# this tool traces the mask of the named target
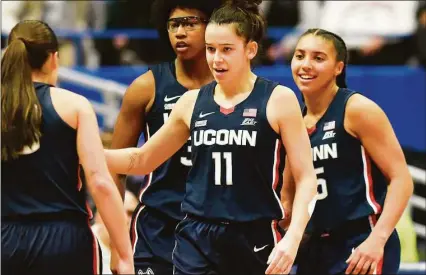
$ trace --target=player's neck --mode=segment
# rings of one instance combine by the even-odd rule
[[[338,89],[339,89],[338,86],[333,83],[331,86],[321,91],[314,92],[309,95],[305,95],[304,97],[308,115],[311,115],[320,118],[326,111],[337,93]]]
[[[243,75],[245,76],[238,77],[239,81],[236,80],[228,81],[225,83],[220,83],[218,84],[218,88],[220,92],[223,96],[225,98],[231,98],[236,95],[238,94],[250,92],[253,90],[257,77],[250,69]]]
[[[182,77],[186,79],[189,79],[194,82],[194,86],[199,87],[203,86],[203,85],[207,84],[213,80],[213,77],[206,61],[205,54],[203,57],[191,59],[192,60],[182,60],[178,58],[175,60],[176,72],[177,78]]]
[[[53,83],[51,83],[51,77],[50,75],[41,73],[33,72],[32,75],[32,81],[35,82],[45,83],[53,85],[56,85]]]

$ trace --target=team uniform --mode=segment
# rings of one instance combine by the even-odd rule
[[[92,216],[90,209],[86,208],[86,191],[79,178],[79,159],[77,154],[76,141],[77,131],[66,124],[59,116],[52,104],[49,85],[42,83],[33,83],[42,109],[42,116],[40,148],[31,154],[23,154],[18,159],[2,162],[2,190],[1,194],[2,216],[2,274],[67,274],[71,275],[78,274],[86,275],[101,274],[102,265],[99,245],[90,228],[89,220]]]
[[[253,90],[247,98],[232,109],[221,108],[214,100],[215,81],[201,88],[195,103],[190,125],[192,157],[193,166],[188,175],[185,198],[182,203],[182,210],[186,215],[176,230],[176,246],[173,254],[174,274],[264,274],[267,267],[267,259],[273,248],[282,236],[276,221],[285,217],[280,198],[285,152],[280,136],[271,128],[266,116],[266,105],[277,83],[258,77]]]
[[[348,100],[355,92],[347,89],[340,89],[325,113],[313,129],[308,129],[312,148],[313,161],[318,180],[318,191],[317,200],[314,211],[307,228],[308,236],[307,241],[302,245],[298,254],[298,274],[344,274],[348,265],[346,261],[354,249],[359,246],[369,235],[381,214],[387,191],[388,182],[376,165],[371,159],[359,140],[348,133],[344,128],[344,121],[346,104]],[[385,247],[384,257],[377,267],[376,274],[396,274],[399,268],[400,256],[400,246],[399,239],[395,230],[390,237]],[[304,116],[307,108],[304,108]]]
[[[174,232],[179,221],[183,219],[183,215],[181,211],[181,203],[184,196],[186,178],[191,164],[189,143],[182,147],[177,153],[151,173],[145,177],[146,181],[139,194],[139,202],[132,219],[131,234],[134,256],[135,271],[147,274],[172,274],[173,267],[172,260],[172,253],[175,242]],[[150,67],[155,79],[155,98],[151,109],[146,118],[146,125],[144,134],[146,141],[164,124],[177,101],[188,89],[182,86],[176,79],[176,74],[174,62],[166,62]]]

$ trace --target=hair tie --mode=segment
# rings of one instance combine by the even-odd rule
[[[23,42],[25,46],[26,48],[27,46],[27,44],[25,39],[21,37],[18,37],[17,39]]]

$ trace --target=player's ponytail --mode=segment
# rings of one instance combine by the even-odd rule
[[[2,107],[1,134],[1,157],[2,161],[6,161],[17,158],[22,150],[27,146],[30,147],[39,141],[41,136],[41,107],[35,92],[34,85],[32,81],[32,72],[35,70],[40,70],[47,59],[50,52],[57,51],[57,42],[56,37],[48,26],[40,21],[32,20],[19,22],[12,30],[10,34],[8,44],[1,61],[1,103]]]
[[[346,79],[346,69],[347,63],[345,63],[342,71],[336,78],[336,83],[339,88],[347,88]]]

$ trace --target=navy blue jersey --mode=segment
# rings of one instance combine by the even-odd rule
[[[191,163],[189,149],[189,143],[184,146],[174,155],[146,177],[146,184],[140,192],[139,198],[140,202],[150,207],[158,210],[173,218],[180,220],[183,218],[181,211],[181,204],[185,190],[185,182]],[[154,66],[150,68],[155,78],[155,99],[151,109],[146,118],[145,136],[146,140],[158,131],[168,118],[172,109],[180,97],[188,90],[177,81],[175,74],[175,67],[174,62],[166,62]]]
[[[310,140],[312,148],[313,162],[318,180],[318,198],[313,215],[310,220],[309,228],[320,230],[334,228],[348,220],[353,220],[381,212],[387,189],[387,182],[384,176],[369,156],[359,140],[348,133],[344,128],[344,121],[346,104],[348,100],[355,92],[347,89],[339,89],[334,99],[323,116],[317,123],[315,129],[311,129]],[[305,107],[303,114],[307,113]]]
[[[42,116],[40,148],[32,154],[21,155],[18,159],[2,162],[2,190],[1,195],[2,217],[10,217],[20,215],[51,213],[63,211],[77,211],[83,214],[89,214],[86,208],[86,191],[79,178],[79,159],[77,153],[76,143],[77,131],[64,122],[57,113],[52,104],[49,85],[42,83],[35,83],[35,88],[42,110]]]
[[[182,206],[183,212],[206,218],[242,222],[264,219],[270,220],[283,218],[284,214],[280,201],[280,190],[282,186],[282,175],[284,163],[285,151],[279,135],[272,129],[267,119],[266,112],[267,103],[277,83],[258,77],[255,83],[253,90],[247,98],[232,109],[223,109],[214,100],[215,81],[201,88],[193,110],[190,129],[191,135],[192,162],[193,166],[189,173],[186,188],[186,193]]]

